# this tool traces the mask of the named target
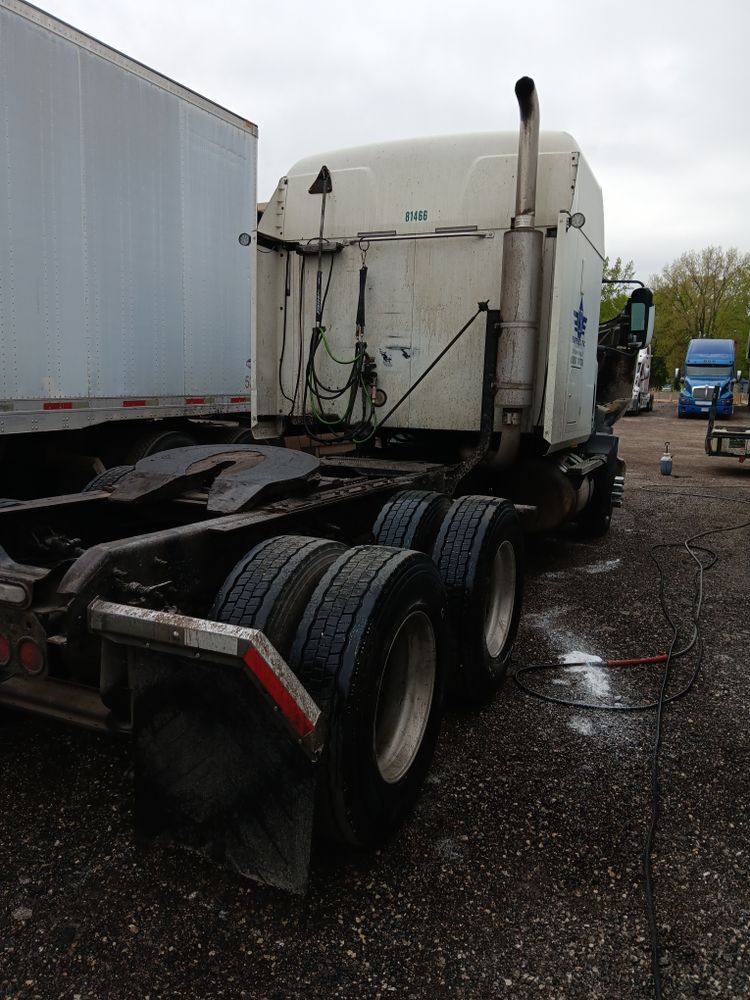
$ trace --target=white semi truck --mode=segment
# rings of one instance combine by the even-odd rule
[[[651,344],[639,351],[637,361],[633,384],[631,401],[626,411],[626,415],[638,415],[642,412],[651,412],[653,408],[654,395],[650,387],[651,351]]]
[[[533,85],[519,83],[523,120],[520,156],[516,133],[490,133],[387,143],[319,155],[299,162],[280,182],[260,222],[257,238],[268,252],[258,262],[258,405],[261,413],[301,421],[312,436],[324,430],[379,454],[438,457],[472,470],[472,482],[535,508],[534,525],[545,530],[578,516],[597,532],[608,527],[613,484],[618,500],[622,483],[612,425],[629,406],[639,347],[650,342],[653,325],[652,295],[641,287],[628,302],[625,313],[600,330],[598,321],[604,248],[601,191],[575,140],[568,133],[538,133]],[[489,346],[479,322],[455,339],[466,322],[479,316],[477,303],[488,303],[499,342]],[[495,374],[490,389],[479,377],[490,351]]]
[[[297,891],[305,889],[312,831],[334,842],[364,847],[380,844],[397,829],[416,799],[435,747],[446,693],[476,705],[495,694],[506,675],[522,607],[523,527],[544,531],[573,520],[589,532],[604,533],[623,487],[613,425],[629,404],[637,353],[649,343],[653,322],[651,293],[638,288],[619,317],[598,326],[603,250],[602,194],[575,141],[565,133],[541,133],[534,81],[524,77],[516,84],[521,134],[493,133],[368,147],[304,159],[282,179],[258,226],[227,225],[227,241],[244,261],[239,280],[246,295],[257,268],[257,313],[247,340],[258,402],[254,420],[303,427],[307,436],[348,445],[352,454],[319,459],[301,450],[231,442],[169,449],[102,472],[81,492],[44,499],[0,502],[0,704],[133,738],[137,824],[141,837],[170,837],[247,875]],[[120,304],[138,302],[138,289],[122,277]],[[64,49],[66,27],[51,28]]]

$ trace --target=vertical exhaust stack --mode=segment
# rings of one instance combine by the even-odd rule
[[[515,215],[511,221],[511,229],[504,234],[500,306],[502,330],[498,354],[496,406],[504,411],[501,428],[506,441],[501,447],[499,458],[504,462],[513,457],[508,454],[509,436],[517,439],[523,424],[528,423],[521,411],[530,408],[533,400],[535,371],[539,333],[541,274],[543,233],[535,228],[536,193],[540,119],[535,82],[527,76],[517,81],[515,88],[521,115],[518,154]]]

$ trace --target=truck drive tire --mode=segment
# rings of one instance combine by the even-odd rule
[[[451,679],[452,691],[460,701],[480,705],[500,688],[505,679],[521,612],[523,579],[522,562],[523,541],[519,518],[513,506],[508,500],[482,496],[465,496],[454,502],[443,522],[433,550],[433,557],[446,586],[453,637],[454,669]]]
[[[316,802],[316,832],[327,840],[362,848],[378,846],[394,833],[413,806],[435,750],[442,714],[445,670],[446,592],[433,561],[423,553],[389,547],[356,546],[337,559],[321,580],[298,629],[290,658],[303,684],[324,713],[328,730]]]
[[[372,531],[378,544],[430,553],[442,522],[451,505],[450,499],[443,494],[434,492],[413,490],[397,494],[383,506]]]
[[[228,575],[209,612],[209,618],[225,623],[261,629],[283,658],[288,659],[295,632],[315,588],[326,570],[347,548],[343,544],[313,537],[287,535],[274,537],[258,544],[239,561]]]
[[[578,517],[578,525],[580,530],[589,537],[603,537],[609,531],[613,510],[613,490],[617,468],[616,461],[610,456],[606,464],[596,471],[592,476],[594,489],[593,494],[589,502]]]
[[[93,492],[103,490],[112,490],[122,478],[135,468],[131,465],[112,466],[99,474],[83,487],[82,492]]]

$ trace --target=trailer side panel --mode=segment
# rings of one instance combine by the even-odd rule
[[[16,0],[0,0],[0,160],[6,180],[0,193],[0,328],[0,400],[2,432],[52,430],[144,415],[201,414],[250,407],[254,288],[254,252],[238,245],[238,233],[255,231],[257,129],[252,125],[136,63]]]

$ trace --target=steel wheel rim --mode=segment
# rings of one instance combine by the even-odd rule
[[[510,631],[515,602],[516,578],[516,560],[514,547],[511,542],[506,540],[501,543],[494,556],[489,583],[489,591],[485,616],[485,643],[490,657],[499,658],[506,644]]]
[[[376,765],[382,779],[389,784],[397,783],[408,772],[417,756],[427,727],[434,694],[437,668],[437,654],[435,634],[430,618],[422,611],[414,611],[404,619],[394,637],[387,652],[379,686],[373,725],[373,746]]]

